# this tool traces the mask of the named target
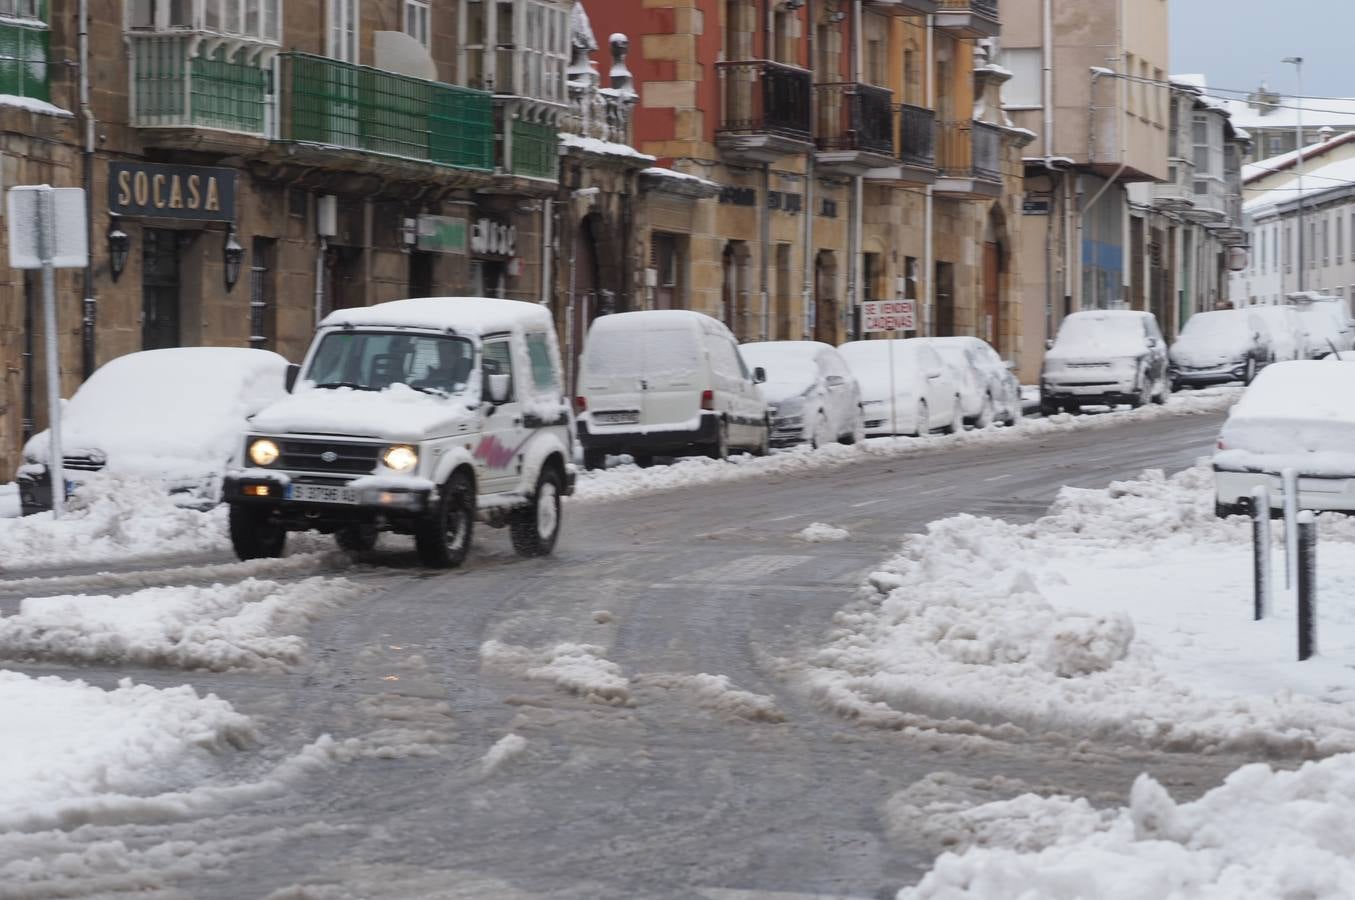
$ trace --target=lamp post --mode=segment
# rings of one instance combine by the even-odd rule
[[[1303,57],[1285,57],[1281,62],[1295,65],[1298,89],[1295,99],[1296,119],[1296,155],[1297,209],[1297,291],[1302,292],[1305,288],[1305,250],[1303,178],[1304,161],[1303,154],[1304,141],[1302,112],[1304,99],[1302,75]]]

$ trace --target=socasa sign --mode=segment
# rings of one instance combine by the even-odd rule
[[[236,216],[236,171],[228,168],[138,163],[110,162],[109,167],[108,192],[108,207],[110,212],[122,216],[208,221],[234,221]]]

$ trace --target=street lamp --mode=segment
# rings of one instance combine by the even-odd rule
[[[111,219],[110,228],[106,236],[108,247],[110,263],[110,273],[113,281],[116,282],[124,270],[129,253],[130,245],[130,239],[126,232],[121,229],[116,219]]]
[[[225,291],[230,292],[238,281],[244,255],[244,249],[236,239],[233,225],[228,232],[223,250],[224,272]]]
[[[1303,58],[1295,56],[1282,59],[1282,63],[1295,65],[1298,90],[1295,98],[1296,120],[1296,154],[1297,210],[1297,288],[1301,293],[1305,288],[1304,257],[1305,246],[1303,194],[1304,142],[1302,118],[1303,102],[1303,87],[1302,74]]]

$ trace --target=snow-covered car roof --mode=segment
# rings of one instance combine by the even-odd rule
[[[1256,378],[1230,413],[1229,421],[1250,419],[1324,421],[1355,424],[1355,362],[1328,360],[1284,361],[1267,366]]]
[[[536,303],[495,298],[467,297],[429,297],[389,301],[371,306],[336,310],[324,318],[319,327],[387,327],[424,329],[438,331],[452,330],[461,335],[483,335],[529,328],[549,328],[552,322],[549,310]]]
[[[718,320],[699,312],[687,310],[640,310],[601,316],[594,320],[590,327],[590,331],[606,331],[672,329],[689,329],[695,327],[711,330],[721,331],[725,328]]]

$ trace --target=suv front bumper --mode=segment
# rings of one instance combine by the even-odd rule
[[[281,473],[274,475],[256,472],[226,475],[223,487],[224,502],[272,507],[285,514],[296,513],[299,517],[349,521],[371,519],[379,515],[420,516],[430,509],[434,501],[433,491],[426,488],[397,489],[388,487],[351,488],[342,482],[296,482]],[[309,496],[298,497],[304,489]],[[323,496],[331,491],[330,499]]]

